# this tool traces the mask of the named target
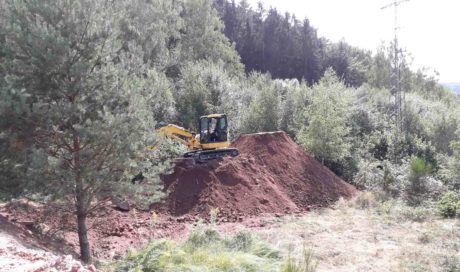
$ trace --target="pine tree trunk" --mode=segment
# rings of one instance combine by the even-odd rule
[[[80,249],[81,260],[85,263],[91,263],[92,261],[91,255],[90,246],[87,235],[86,218],[87,217],[85,213],[81,213],[77,210],[77,215],[78,233]]]
[[[73,155],[75,174],[75,200],[77,219],[78,234],[79,240],[80,252],[81,260],[85,263],[91,263],[91,256],[90,245],[88,240],[87,233],[86,221],[88,209],[87,204],[87,196],[84,189],[81,173],[80,156],[80,143],[79,138],[75,129],[73,129]]]

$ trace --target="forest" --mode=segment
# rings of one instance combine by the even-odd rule
[[[299,19],[290,13],[283,14],[262,4],[252,8],[247,1],[207,0],[131,0],[109,1],[73,0],[0,0],[0,197],[4,200],[20,197],[50,201],[68,201],[74,205],[82,238],[86,235],[85,220],[94,207],[93,200],[110,192],[121,192],[154,202],[164,198],[159,174],[171,169],[173,158],[183,151],[183,147],[172,142],[164,142],[159,152],[149,153],[144,150],[158,141],[154,128],[159,121],[176,124],[194,131],[200,116],[213,113],[226,113],[229,119],[231,139],[247,133],[283,130],[309,153],[343,179],[360,189],[381,192],[415,206],[445,198],[449,200],[443,214],[450,217],[460,212],[460,158],[460,98],[441,86],[434,77],[422,70],[411,71],[409,60],[403,59],[401,66],[401,84],[405,99],[402,110],[402,126],[396,126],[394,95],[391,89],[392,44],[378,46],[374,52],[354,47],[343,41],[336,43],[318,35],[308,19]],[[140,171],[147,179],[148,193],[141,193],[129,180]],[[83,260],[90,260],[89,247],[82,251]]]

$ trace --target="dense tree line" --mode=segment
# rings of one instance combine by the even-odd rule
[[[391,44],[387,47],[380,45],[375,55],[370,51],[351,46],[344,41],[334,43],[323,37],[318,37],[316,30],[307,18],[300,20],[293,15],[288,13],[282,14],[274,8],[266,8],[261,1],[256,8],[251,7],[246,0],[215,0],[214,5],[225,25],[224,34],[235,44],[235,48],[239,54],[247,72],[256,71],[264,73],[269,72],[273,78],[304,80],[310,85],[318,82],[329,67],[333,69],[340,79],[348,86],[358,87],[365,83],[378,88],[391,88],[391,70],[394,52]],[[443,88],[432,78],[426,77],[422,70],[414,72],[410,70],[407,58],[403,58],[401,65],[402,88],[407,92],[422,89],[431,95],[443,95]]]
[[[5,198],[24,196],[42,200],[70,201],[77,216],[82,259],[91,261],[90,248],[86,238],[86,216],[108,195],[118,194],[147,197],[142,203],[157,201],[164,195],[158,175],[171,167],[170,160],[184,150],[179,145],[164,141],[155,152],[147,152],[146,147],[158,144],[160,140],[153,130],[159,121],[171,122],[195,131],[199,116],[217,112],[228,113],[231,138],[243,133],[284,130],[317,159],[347,180],[363,188],[383,190],[415,203],[427,195],[435,197],[446,189],[460,189],[460,102],[421,71],[413,72],[404,66],[403,86],[407,90],[403,130],[396,129],[394,122],[394,105],[389,87],[391,52],[382,46],[375,55],[350,46],[343,42],[335,44],[317,36],[307,19],[302,22],[287,14],[283,16],[273,9],[266,11],[261,5],[254,11],[243,1],[237,5],[233,2],[204,0],[138,0],[107,1],[71,0],[0,0],[0,197]],[[140,170],[147,179],[141,186],[132,186],[130,180]]]

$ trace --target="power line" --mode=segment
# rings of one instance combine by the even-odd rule
[[[393,2],[385,6],[381,7],[381,9],[394,8],[394,28],[393,55],[394,53],[391,81],[391,91],[395,98],[395,123],[397,128],[402,131],[403,117],[403,108],[405,104],[405,94],[406,93],[402,94],[403,90],[401,90],[401,59],[402,51],[399,47],[398,40],[398,28],[399,30],[398,21],[398,6],[405,2],[407,2],[410,0],[394,0]]]

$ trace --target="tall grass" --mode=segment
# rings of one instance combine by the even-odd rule
[[[146,247],[140,251],[132,250],[128,254],[124,259],[115,263],[111,270],[116,271],[172,271],[176,272],[183,271],[195,271],[199,272],[214,271],[249,271],[247,272],[255,271],[281,271],[285,272],[296,271],[303,271],[307,272],[314,271],[316,267],[313,263],[313,257],[310,251],[305,251],[304,259],[298,260],[289,256],[287,258],[283,258],[281,253],[265,243],[259,240],[248,232],[240,232],[230,236],[221,234],[213,228],[204,225],[200,225],[193,230],[186,241],[182,242],[177,242],[165,239],[153,241]]]

